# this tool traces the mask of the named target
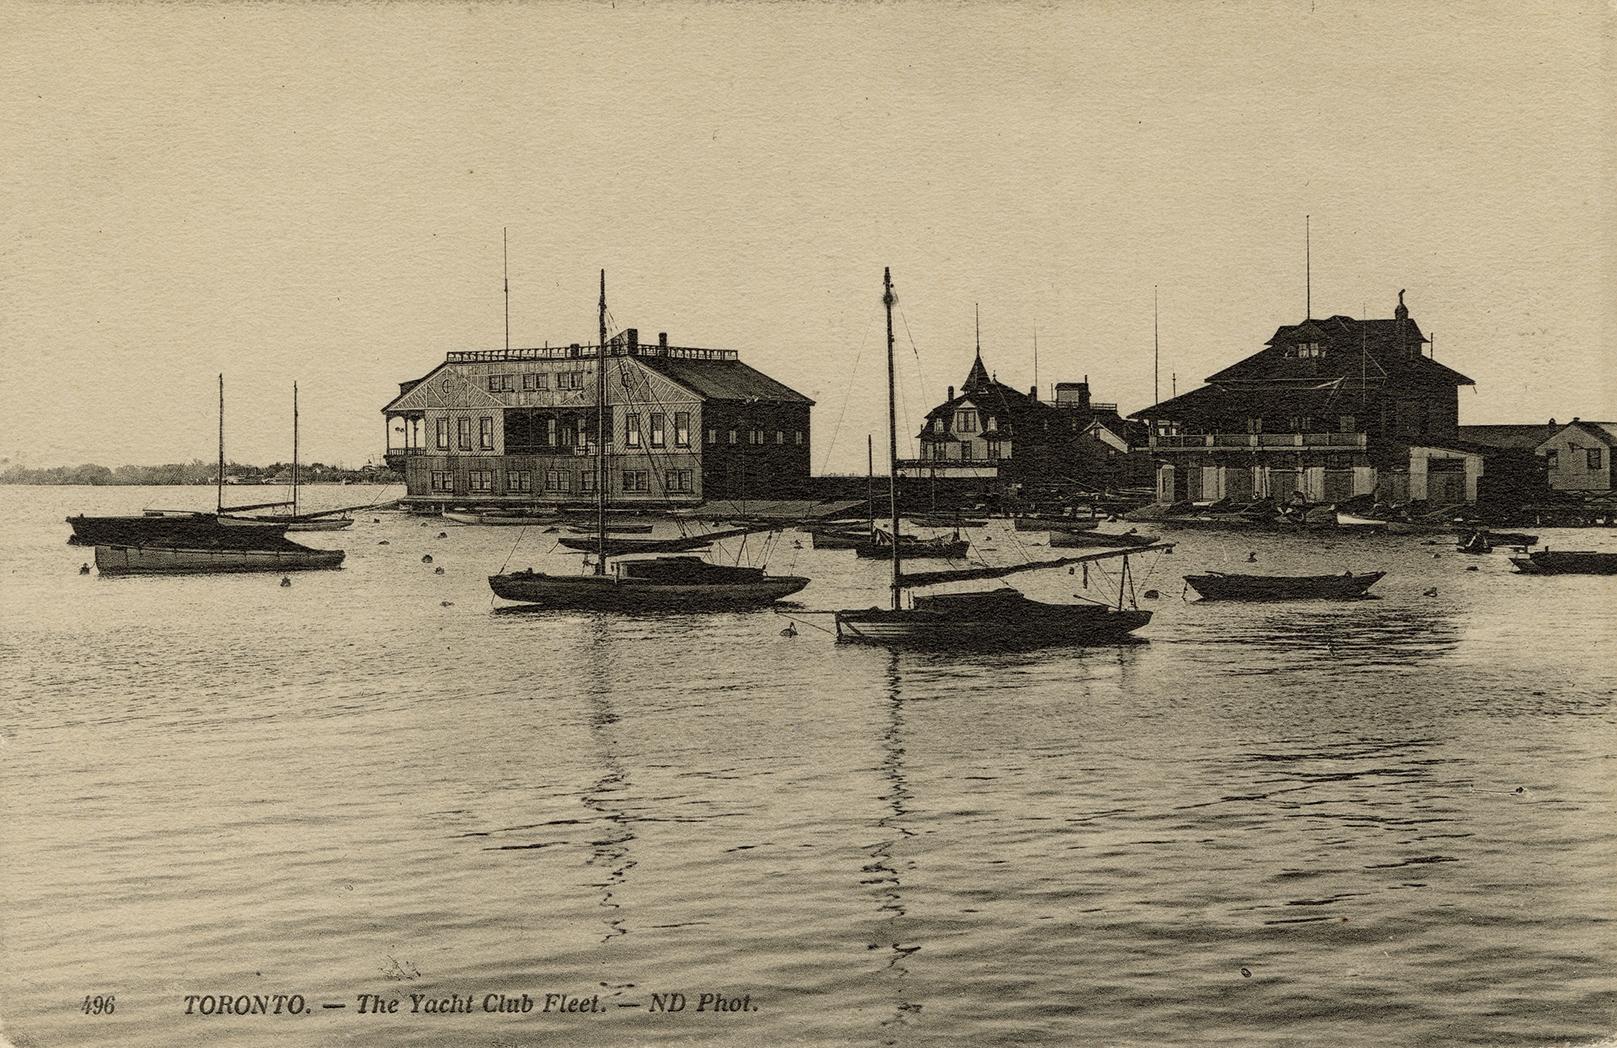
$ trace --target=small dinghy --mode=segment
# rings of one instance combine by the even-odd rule
[[[1385,572],[1315,576],[1281,576],[1229,574],[1218,571],[1200,575],[1186,575],[1184,580],[1206,600],[1228,600],[1251,601],[1325,599],[1341,600],[1362,598],[1373,585],[1385,576]]]
[[[1544,549],[1521,556],[1510,557],[1519,574],[1582,574],[1617,575],[1617,553],[1589,551],[1552,551]]]

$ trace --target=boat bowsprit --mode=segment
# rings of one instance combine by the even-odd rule
[[[1228,600],[1251,601],[1325,599],[1355,599],[1365,597],[1369,589],[1385,576],[1384,571],[1356,574],[1301,576],[1251,575],[1210,572],[1205,574],[1184,576],[1186,583],[1197,591],[1204,600]]]

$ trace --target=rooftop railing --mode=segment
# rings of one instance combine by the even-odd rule
[[[600,348],[596,344],[502,349],[454,351],[446,353],[445,360],[451,363],[518,362],[525,361],[558,361],[576,359],[595,359]],[[734,350],[640,344],[632,347],[624,344],[609,344],[607,348],[609,356],[631,356],[712,361],[737,361],[740,355]]]

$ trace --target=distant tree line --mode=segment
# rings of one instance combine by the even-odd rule
[[[218,465],[198,460],[190,462],[150,466],[128,465],[109,467],[93,464],[39,468],[31,468],[16,464],[0,464],[0,483],[36,485],[212,485],[217,483]],[[384,466],[369,465],[356,469],[345,469],[318,463],[308,463],[299,466],[300,480],[305,483],[327,483],[340,482],[382,484],[403,482],[401,474]],[[291,484],[291,464],[278,462],[265,466],[226,464],[226,484]]]

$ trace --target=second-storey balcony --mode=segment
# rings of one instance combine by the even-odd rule
[[[1266,451],[1291,451],[1301,448],[1340,451],[1362,450],[1367,446],[1366,433],[1358,432],[1232,433],[1152,434],[1149,445],[1151,452],[1168,453],[1184,451],[1247,451],[1259,453]]]

